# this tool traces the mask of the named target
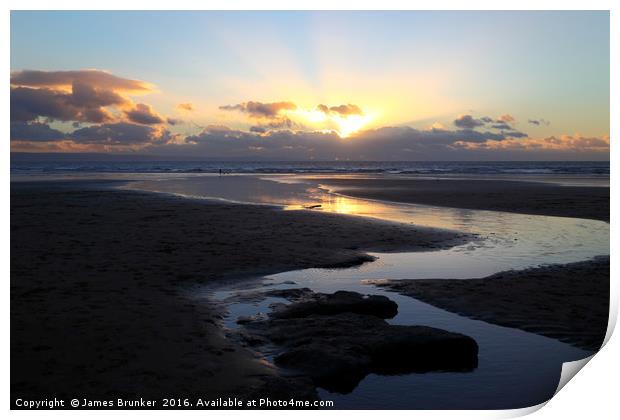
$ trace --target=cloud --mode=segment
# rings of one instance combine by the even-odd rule
[[[183,145],[170,143],[152,148],[152,153],[177,155],[186,154],[216,158],[234,158],[250,156],[257,159],[296,160],[318,159],[323,160],[343,159],[358,160],[388,160],[445,158],[447,156],[458,158],[456,153],[465,149],[455,144],[483,144],[489,141],[499,141],[516,140],[526,135],[517,131],[499,132],[464,129],[451,130],[436,128],[421,130],[410,127],[386,127],[358,132],[345,139],[341,138],[335,131],[328,132],[318,131],[273,130],[262,126],[254,126],[248,131],[233,129],[223,126],[208,126],[201,133],[186,137]]]
[[[191,103],[179,103],[177,106],[178,109],[183,111],[187,111],[189,112],[194,111],[194,105]]]
[[[179,142],[179,136],[171,133],[162,126],[153,126],[123,122],[92,125],[76,129],[72,132],[66,133],[51,127],[47,124],[36,122],[27,123],[21,122],[11,122],[11,149],[15,151],[38,151],[97,152],[122,152],[133,151],[158,146],[169,143],[173,144]]]
[[[63,140],[67,138],[66,134],[58,130],[51,128],[48,124],[35,122],[33,123],[15,122],[11,122],[10,127],[10,137],[11,141],[21,141],[44,142]]]
[[[502,133],[505,137],[506,138],[527,138],[528,136],[528,134],[514,130],[512,131],[503,131]]]
[[[66,137],[77,143],[84,144],[126,145],[147,145],[162,144],[172,139],[172,137],[169,131],[150,126],[121,122],[120,123],[95,125],[78,129]]]
[[[323,104],[319,104],[316,109],[326,114],[337,114],[341,116],[356,115],[363,115],[363,112],[359,106],[352,104],[345,104],[337,106],[333,106],[329,107]]]
[[[330,110],[328,106],[323,104],[319,104],[317,107],[317,110],[324,113],[325,114],[329,114],[330,112]]]
[[[132,122],[117,122],[85,126],[65,135],[46,126],[37,127],[42,134],[33,135],[33,141],[63,139],[63,148],[92,146],[96,150],[103,148],[108,150],[126,147],[148,149],[155,153],[167,153],[231,158],[248,156],[273,159],[360,159],[391,160],[404,158],[417,159],[431,158],[458,149],[468,149],[470,145],[481,144],[526,138],[527,134],[511,129],[498,131],[490,129],[482,130],[467,128],[447,129],[435,126],[428,129],[417,129],[410,127],[387,127],[367,130],[352,134],[348,139],[341,138],[336,131],[304,131],[293,121],[284,116],[271,119],[260,118],[248,131],[233,129],[220,125],[208,125],[199,134],[186,136],[174,135],[164,129],[163,120],[148,105],[138,104],[126,112]],[[176,120],[167,119],[168,124],[174,125]],[[29,140],[25,135],[18,140]]]
[[[250,127],[250,131],[253,132],[262,133],[273,130],[289,129],[298,128],[303,128],[299,125],[288,118],[284,117],[268,121],[270,122],[254,125]]]
[[[71,94],[64,93],[45,88],[36,89],[27,87],[16,87],[11,89],[10,93],[11,121],[32,121],[40,117],[63,121],[74,121],[100,123],[108,121],[112,119],[111,114],[101,106],[93,105],[96,99],[81,92],[81,96],[75,97]],[[111,99],[106,97],[100,99],[106,103]],[[85,103],[81,103],[80,100],[85,100]]]
[[[251,118],[265,118],[270,119],[278,117],[281,111],[290,110],[297,110],[297,105],[292,102],[284,101],[285,102],[264,103],[252,101],[239,104],[220,106],[219,109],[229,111],[237,111],[248,114]]]
[[[543,119],[529,119],[528,122],[529,124],[537,126],[543,125],[545,126],[549,126],[551,122]]]
[[[152,90],[151,85],[141,81],[121,78],[106,72],[95,70],[73,71],[39,71],[25,70],[12,73],[10,94],[11,110],[11,121],[36,121],[41,118],[52,121],[61,121],[102,124],[120,120],[118,114],[126,116],[130,121],[151,124],[163,123],[163,118],[158,115],[146,104],[134,104],[126,95],[130,93],[146,93]]]
[[[56,71],[46,71],[22,70],[11,73],[10,84],[16,86],[39,87],[53,88],[70,87],[76,84],[98,87],[96,88],[114,91],[116,90],[128,92],[140,92],[145,93],[153,90],[153,86],[143,81],[122,78],[101,70]]]
[[[140,124],[150,125],[163,123],[164,119],[155,112],[152,107],[146,104],[140,103],[135,105],[133,109],[126,110],[125,114],[129,121]]]
[[[96,108],[114,105],[121,105],[127,103],[127,99],[126,99],[114,91],[86,84],[77,81],[72,84],[71,94],[66,96],[69,103],[77,107],[86,108]]]
[[[498,122],[500,123],[493,124],[491,127],[498,130],[508,130],[512,129],[512,127],[506,123],[502,122]]]
[[[504,141],[497,141],[491,140],[476,144],[472,143],[458,143],[454,146],[472,151],[526,151],[566,153],[580,154],[587,153],[599,153],[608,154],[610,145],[609,136],[591,137],[586,137],[578,135],[562,135],[560,136],[551,136],[543,138],[530,138],[519,140],[511,138]]]
[[[247,114],[251,122],[249,130],[241,130],[219,125],[197,126],[201,131],[197,134],[183,136],[171,133],[165,127],[183,124],[183,120],[162,117],[147,103],[134,103],[125,97],[122,91],[72,81],[68,89],[45,86],[11,86],[11,148],[17,151],[111,151],[118,152],[142,150],[155,155],[208,157],[213,158],[245,158],[279,160],[332,160],[337,159],[360,160],[405,160],[495,158],[531,157],[527,153],[542,151],[549,157],[560,156],[572,158],[576,152],[595,159],[609,154],[609,137],[557,136],[536,139],[515,128],[515,118],[508,113],[495,118],[486,116],[462,115],[454,119],[451,129],[435,124],[425,130],[408,127],[385,127],[355,132],[345,139],[325,124],[320,131],[310,131],[285,112],[298,109],[293,102],[264,103],[252,101],[219,108]],[[319,104],[316,109],[327,114],[327,119],[350,115],[363,115],[361,108],[353,104],[330,106]],[[56,120],[70,122],[74,128],[73,132],[64,133],[54,124]],[[528,121],[535,125],[549,123],[542,119]]]
[[[173,118],[168,117],[170,118],[166,118],[166,122],[170,125],[173,126],[182,124],[185,122],[181,119]]]
[[[174,145],[168,144],[159,148],[159,153],[179,154],[191,150],[204,156],[227,158],[241,157],[249,155],[258,158],[296,159],[308,159],[314,156],[325,158],[325,154],[336,150],[343,141],[335,132],[328,133],[284,130],[276,131],[262,130],[256,127],[254,131],[235,130],[224,126],[207,126],[200,134],[186,137],[184,145]]]
[[[582,149],[586,148],[591,149],[600,149],[609,150],[610,142],[609,136],[593,137],[586,137],[578,135],[574,136],[566,135],[557,137],[553,136],[545,138],[544,141],[548,143],[553,143],[574,149]]]
[[[496,119],[487,116],[478,118],[476,118],[469,114],[467,115],[461,115],[456,118],[453,123],[457,127],[464,129],[461,131],[473,131],[478,134],[474,134],[473,137],[477,137],[480,139],[486,137],[490,140],[502,140],[505,138],[522,138],[527,137],[527,134],[516,130],[513,125],[516,120],[512,115],[508,114],[502,115]],[[483,127],[492,130],[497,130],[501,132],[497,139],[493,138],[493,134],[489,132],[485,133],[484,136],[479,136],[480,132],[474,130]]]
[[[540,139],[529,138],[526,134],[515,130],[501,131],[462,129],[453,130],[440,128],[418,129],[410,127],[385,127],[358,132],[346,139],[340,138],[336,132],[280,130],[274,130],[257,126],[251,131],[239,130],[221,125],[211,125],[204,127],[200,133],[183,137],[171,134],[160,125],[151,126],[124,122],[120,123],[94,125],[77,129],[71,133],[65,134],[42,123],[14,123],[11,136],[13,150],[25,150],[102,151],[117,151],[145,150],[150,154],[164,156],[187,156],[217,158],[251,158],[259,160],[331,160],[338,159],[361,160],[404,160],[498,158],[531,157],[528,153],[544,152],[548,157],[559,156],[568,157],[585,154],[594,158],[609,155],[609,137],[553,136]]]
[[[477,127],[481,127],[485,125],[484,121],[480,119],[476,119],[470,115],[459,115],[452,123],[457,127],[467,129],[473,129]],[[488,116],[483,118],[488,119]],[[487,123],[491,121],[486,121]]]
[[[508,114],[505,114],[498,117],[497,122],[509,123],[513,123],[516,121],[514,117],[512,115]]]
[[[269,130],[267,127],[263,126],[251,126],[249,130],[250,132],[257,133],[265,133],[269,131]]]

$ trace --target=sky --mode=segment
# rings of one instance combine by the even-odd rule
[[[482,12],[473,11],[339,12],[222,12],[12,11],[11,16],[11,150],[17,152],[93,152],[205,158],[295,160],[609,160],[609,13],[604,11]]]

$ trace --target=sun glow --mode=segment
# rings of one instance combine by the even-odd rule
[[[307,124],[320,131],[336,131],[341,138],[346,138],[359,131],[369,124],[375,118],[374,114],[365,113],[361,115],[356,114],[350,115],[343,115],[323,112],[319,110],[308,110],[299,109],[285,112],[285,114],[303,123]]]
[[[338,116],[333,118],[335,123],[338,125],[338,130],[340,137],[347,138],[352,134],[360,130],[369,123],[372,119],[372,115],[348,115],[350,116],[342,117]]]

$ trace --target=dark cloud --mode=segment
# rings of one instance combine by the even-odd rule
[[[483,142],[487,140],[496,140],[500,141],[505,139],[507,136],[502,133],[495,133],[487,131],[485,132],[480,132],[473,130],[467,129],[462,130],[458,130],[453,132],[445,131],[444,130],[443,134],[450,138],[454,137],[459,139],[454,141],[477,142]]]
[[[146,92],[152,90],[152,86],[147,83],[137,80],[133,80],[119,77],[107,72],[98,70],[58,71],[46,71],[25,70],[21,71],[12,72],[10,81],[11,85],[33,87],[45,87],[49,88],[74,86],[75,84],[91,86],[107,90],[115,90],[133,92]]]
[[[159,124],[165,121],[147,104],[135,104],[123,94],[130,92],[144,92],[150,90],[150,86],[144,82],[121,78],[102,71],[89,70],[87,71],[63,71],[59,72],[27,71],[14,72],[11,76],[11,121],[19,121],[26,122],[41,119],[99,124],[110,123],[119,119],[110,111],[111,107],[122,111],[130,121],[145,124]]]
[[[319,104],[316,109],[326,114],[337,114],[342,116],[355,115],[363,115],[363,112],[359,106],[352,104],[345,104],[337,106],[333,106],[329,107],[323,104]]]
[[[529,136],[525,133],[514,130],[513,131],[509,131],[501,133],[506,137],[504,138],[526,138]]]
[[[550,124],[550,122],[546,120],[542,119],[529,119],[528,122],[529,124],[538,126],[542,125],[549,126]]]
[[[455,129],[436,128],[418,129],[410,127],[386,127],[358,132],[345,139],[340,137],[335,131],[303,131],[278,111],[260,111],[249,131],[233,129],[218,124],[200,127],[201,133],[183,138],[164,129],[164,124],[153,123],[158,116],[148,105],[140,104],[122,110],[139,111],[138,123],[124,122],[94,124],[73,120],[75,131],[67,134],[51,127],[48,121],[37,120],[43,113],[51,120],[79,116],[87,120],[86,110],[96,112],[105,108],[76,108],[75,103],[94,106],[113,100],[113,96],[100,95],[87,89],[82,91],[81,99],[70,103],[65,92],[57,92],[44,87],[38,89],[14,87],[11,97],[12,104],[21,105],[12,110],[11,138],[13,150],[126,151],[145,150],[155,155],[170,155],[217,158],[250,158],[260,160],[332,160],[337,159],[360,160],[390,160],[481,159],[526,158],[531,151],[545,153],[551,158],[555,156],[572,157],[568,153],[589,153],[589,157],[599,157],[609,153],[609,138],[590,138],[565,136],[534,139],[513,127],[514,118],[461,116],[455,120]],[[243,112],[255,112],[261,107],[249,106],[245,103]],[[181,121],[169,118],[164,121],[173,126]],[[22,119],[13,118],[17,110]],[[26,97],[27,107],[19,101]]]
[[[10,90],[11,121],[33,121],[39,117],[43,117],[55,120],[99,123],[111,121],[114,117],[100,104],[108,104],[114,97],[107,94],[88,92],[84,89],[78,88],[78,95],[74,97],[73,93],[66,93],[45,88],[36,89],[27,87],[17,87]]]
[[[185,123],[184,122],[182,119],[172,118],[167,118],[166,121],[169,125],[173,126],[181,124]]]
[[[250,131],[260,133],[262,133],[273,130],[290,129],[297,128],[301,128],[300,125],[285,117],[281,118],[275,119],[268,122],[255,125],[250,127]]]
[[[609,154],[609,138],[569,136],[550,137],[543,139],[533,139],[515,129],[498,131],[467,129],[445,129],[441,128],[417,129],[410,127],[386,127],[358,132],[346,139],[340,138],[336,132],[317,132],[286,130],[273,130],[267,127],[256,126],[250,131],[238,130],[220,125],[205,126],[200,133],[182,138],[173,135],[160,125],[153,126],[129,123],[101,124],[80,128],[69,134],[65,134],[44,123],[13,122],[11,129],[11,139],[16,150],[42,150],[40,146],[45,146],[46,150],[98,150],[109,151],[146,150],[155,155],[170,155],[219,158],[251,158],[259,160],[331,160],[338,159],[361,160],[408,160],[482,158],[514,158],[515,153],[530,153],[534,151],[544,151],[549,157],[556,156],[570,157],[567,153],[589,153],[593,157]]]
[[[47,117],[64,121],[75,120],[79,118],[79,110],[67,103],[67,95],[46,88],[38,89],[20,87],[16,88],[11,88],[10,95],[11,121],[31,121],[36,119],[40,116]]]
[[[67,95],[68,102],[76,107],[87,108],[97,108],[114,105],[121,105],[127,103],[127,100],[114,91],[100,88],[77,82],[73,82],[71,95]]]
[[[62,140],[67,138],[67,134],[55,129],[51,128],[48,124],[36,122],[30,123],[16,121],[10,123],[10,141],[21,141],[42,142],[57,141]]]
[[[461,115],[454,120],[454,125],[464,130],[472,130],[485,128],[495,130],[499,130],[503,133],[498,137],[511,137],[516,138],[527,137],[527,134],[517,131],[513,126],[515,119],[512,115],[508,114],[502,115],[496,119],[487,116],[478,118],[476,118],[469,114],[467,115]],[[486,133],[486,137],[493,140],[491,133]]]
[[[125,114],[129,121],[140,124],[150,125],[163,123],[164,119],[160,116],[147,104],[140,103],[136,104],[134,108],[125,111]]]
[[[338,159],[363,160],[427,159],[449,156],[456,150],[462,150],[461,144],[483,144],[489,141],[501,142],[526,135],[515,131],[505,132],[477,131],[470,129],[447,130],[439,129],[420,130],[409,127],[387,127],[359,132],[346,139],[340,138],[336,132],[318,132],[283,130],[272,130],[259,126],[252,127],[250,131],[237,130],[221,126],[209,126],[199,134],[187,137],[184,145],[165,145],[153,149],[155,153],[188,154],[222,158],[253,157],[263,159],[296,160],[318,159],[329,160]]]
[[[508,130],[512,129],[512,127],[506,123],[502,122],[497,122],[499,123],[494,124],[491,126],[493,129],[502,130]]]
[[[292,102],[284,102],[264,103],[251,101],[239,104],[220,106],[219,109],[229,111],[237,111],[248,114],[251,118],[265,118],[269,119],[278,117],[281,111],[288,110],[296,110],[297,106]]]
[[[314,155],[323,158],[345,141],[335,133],[309,132],[298,132],[287,130],[273,131],[263,130],[259,127],[255,127],[254,131],[248,131],[236,130],[221,126],[208,126],[200,134],[189,136],[185,139],[193,153],[199,153],[204,156],[232,158],[236,157],[251,156],[263,158],[292,159],[311,159]],[[179,153],[187,153],[188,147],[180,145],[168,145],[160,147],[158,152]]]
[[[67,137],[77,143],[85,144],[124,145],[149,144],[163,144],[172,138],[170,132],[166,130],[162,130],[151,126],[120,122],[122,123],[95,125],[76,130]]]
[[[454,120],[453,124],[457,127],[465,129],[473,129],[477,127],[481,127],[485,125],[485,121],[475,118],[471,115],[461,115]]]
[[[96,123],[112,122],[115,119],[109,111],[104,108],[86,108],[79,112],[77,120],[85,122]]]

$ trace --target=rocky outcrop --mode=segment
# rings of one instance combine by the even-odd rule
[[[350,393],[368,373],[387,374],[399,374],[435,371],[470,371],[477,366],[478,347],[476,341],[464,335],[424,326],[410,326],[390,325],[382,318],[391,318],[397,314],[397,304],[383,296],[366,296],[352,292],[337,292],[333,294],[313,294],[299,301],[277,309],[265,320],[245,323],[245,327],[255,337],[261,337],[282,349],[274,359],[276,365],[311,378],[316,385],[332,392]]]
[[[270,315],[273,318],[283,319],[290,318],[303,318],[312,315],[334,315],[348,312],[357,314],[370,315],[381,318],[393,318],[398,313],[397,304],[384,296],[378,295],[362,295],[356,292],[342,291],[338,291],[332,294],[315,293],[310,295],[309,298],[281,308]]]

